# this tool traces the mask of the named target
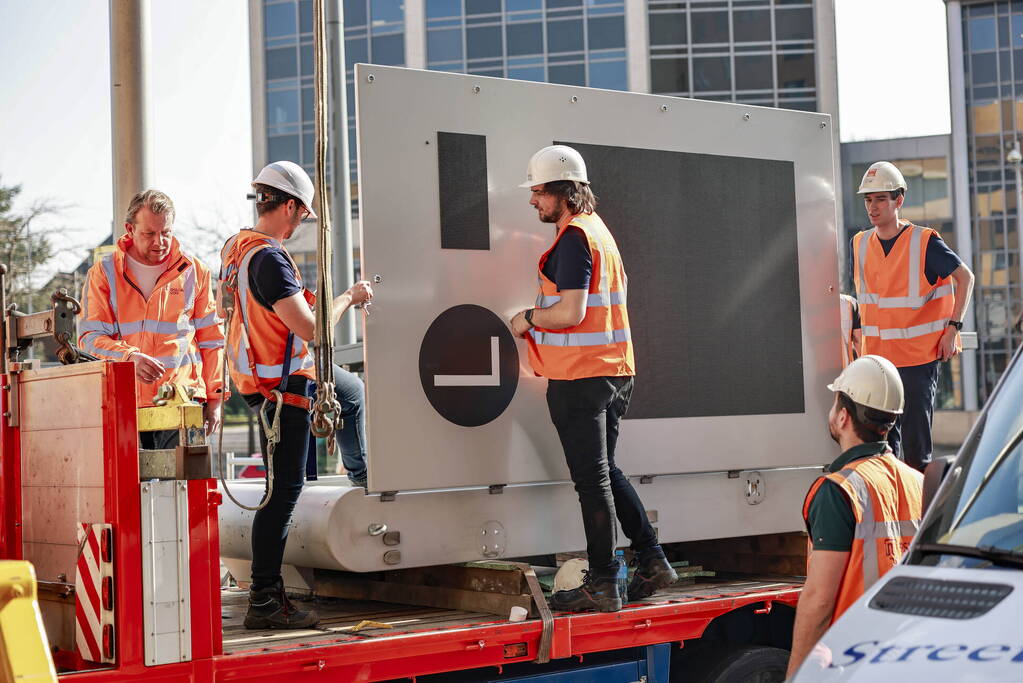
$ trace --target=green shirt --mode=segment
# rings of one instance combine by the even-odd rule
[[[809,507],[807,524],[812,546],[816,550],[847,552],[851,550],[854,536],[855,518],[850,502],[842,488],[830,480],[825,480],[812,499]],[[849,449],[840,455],[826,470],[830,473],[839,472],[853,461],[883,453],[888,449],[888,444],[882,441],[878,442],[860,444]]]

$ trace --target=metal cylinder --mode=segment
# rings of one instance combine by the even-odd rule
[[[148,105],[147,90],[149,47],[149,0],[110,0],[110,38],[111,106],[113,180],[113,234],[115,241],[124,233],[124,218],[131,197],[148,187],[150,177],[147,111]]]

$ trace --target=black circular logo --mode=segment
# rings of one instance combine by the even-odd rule
[[[514,396],[518,382],[519,360],[515,341],[505,322],[490,310],[477,305],[466,304],[449,308],[436,318],[427,331],[421,345],[419,360],[420,377],[425,394],[435,410],[448,420],[460,426],[473,427],[488,423],[502,414]]]

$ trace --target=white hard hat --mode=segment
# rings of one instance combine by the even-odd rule
[[[899,189],[908,190],[906,182],[902,174],[895,165],[887,161],[879,161],[871,165],[864,174],[857,194],[864,194],[876,192],[894,191]]]
[[[581,155],[573,148],[562,145],[553,145],[541,149],[532,156],[527,167],[527,180],[518,187],[528,188],[550,182],[568,180],[589,184],[585,163]]]
[[[577,588],[583,584],[584,580],[584,573],[588,568],[588,560],[581,558],[573,558],[565,562],[558,570],[555,576],[553,590],[556,591],[571,590]]]
[[[265,166],[254,179],[253,184],[263,184],[283,191],[299,199],[309,212],[311,217],[316,218],[313,206],[313,200],[315,189],[313,183],[304,169],[294,162],[288,161],[276,161]]]
[[[892,362],[885,358],[875,355],[865,355],[853,361],[842,372],[827,388],[834,392],[840,392],[846,395],[854,402],[863,406],[887,413],[902,414],[904,405],[904,393],[903,384],[897,369]]]

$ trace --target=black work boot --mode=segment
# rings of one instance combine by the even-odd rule
[[[652,595],[658,590],[668,586],[677,581],[678,577],[675,571],[669,563],[659,545],[638,553],[638,565],[628,587],[628,601],[632,602],[642,600]]]
[[[282,581],[278,580],[276,584],[257,590],[250,590],[248,610],[244,622],[245,627],[249,629],[297,629],[313,627],[319,622],[319,618],[313,610],[304,611],[296,608],[286,596]]]
[[[616,576],[617,570],[598,573],[588,569],[584,573],[584,582],[579,588],[554,592],[548,602],[550,609],[560,611],[586,611],[593,610],[601,612],[613,612],[621,610],[622,602],[618,593]]]

